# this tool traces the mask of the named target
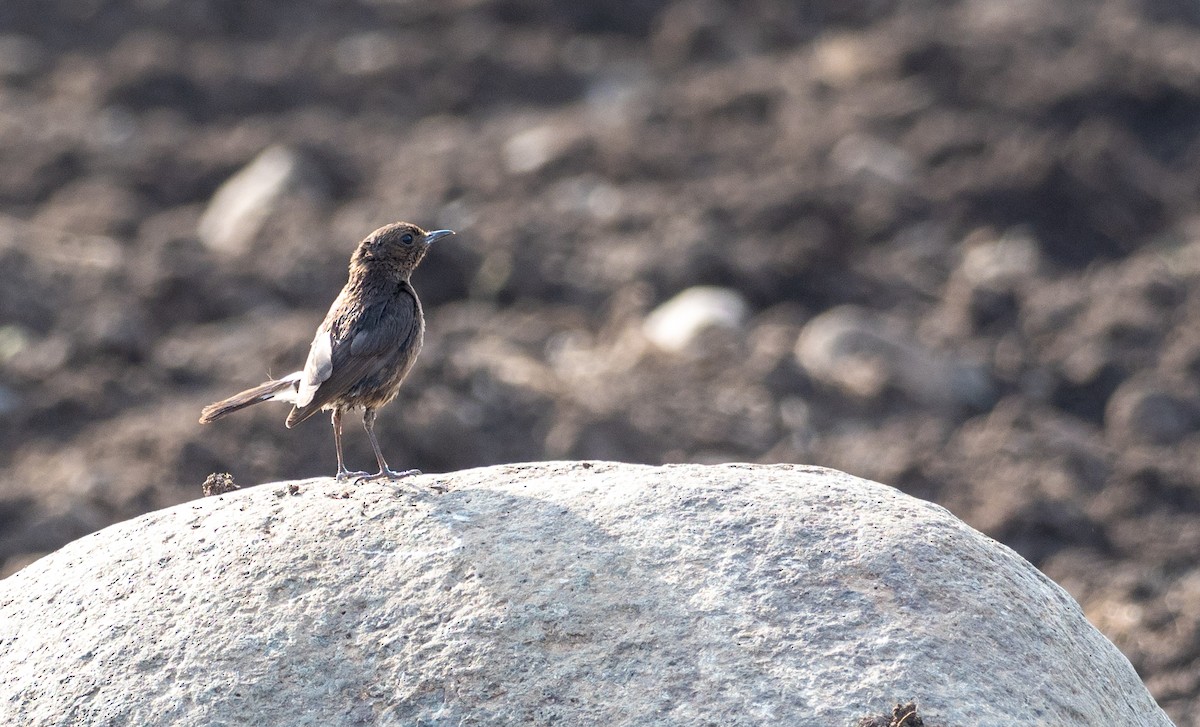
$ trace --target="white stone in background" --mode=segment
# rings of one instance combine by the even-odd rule
[[[712,286],[695,286],[681,292],[659,306],[648,315],[643,325],[643,332],[647,339],[663,350],[674,352],[683,351],[700,332],[710,327],[739,328],[744,324],[749,312],[749,307],[743,296],[735,290]]]
[[[967,249],[958,269],[969,284],[975,287],[1033,280],[1041,268],[1040,253],[1037,243],[1025,230],[1016,229],[997,239],[973,245]]]
[[[504,163],[509,173],[518,174],[533,172],[562,157],[580,138],[578,131],[569,129],[562,124],[548,123],[519,131],[512,135],[506,142],[503,148]]]
[[[1170,725],[1127,661],[1085,618],[1072,598],[1012,551],[972,530],[942,508],[832,470],[795,466],[648,466],[570,462],[501,466],[389,483],[339,484],[327,478],[254,487],[160,511],[91,534],[0,582],[0,715],[11,725],[611,725],[854,725],[860,717],[885,712],[898,700],[915,700],[928,725]],[[426,490],[434,482],[450,488],[443,496]]]
[[[992,380],[984,367],[950,353],[931,350],[916,343],[902,323],[863,308],[848,305],[835,308],[814,317],[802,330],[795,348],[796,360],[814,379],[855,398],[874,399],[890,388],[898,389],[917,402],[929,406],[985,406],[994,395]]]
[[[199,221],[198,232],[200,239],[209,247],[222,253],[236,255],[247,252],[271,213],[287,194],[298,193],[321,197],[325,195],[325,180],[313,162],[296,150],[280,145],[275,145],[268,148],[223,184],[215,193]]]
[[[898,185],[910,183],[916,174],[916,164],[910,155],[901,148],[878,138],[860,134],[850,134],[837,142],[831,152],[831,160],[839,167],[853,174],[867,173],[879,179]]]

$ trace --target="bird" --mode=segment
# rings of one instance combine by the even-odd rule
[[[312,342],[302,370],[268,381],[203,408],[199,421],[206,424],[249,406],[272,400],[293,404],[285,423],[289,429],[322,410],[330,410],[337,461],[336,480],[400,479],[421,473],[416,469],[392,471],[383,456],[374,428],[377,411],[394,399],[422,348],[425,328],[422,305],[409,279],[434,242],[456,233],[446,229],[427,231],[412,223],[398,221],[375,230],[358,244],[350,259],[348,281],[330,307]],[[374,473],[350,471],[344,463],[342,443],[342,419],[347,411],[362,409],[362,420],[380,470]]]

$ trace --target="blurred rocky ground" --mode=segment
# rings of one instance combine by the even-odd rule
[[[288,432],[283,407],[263,407],[202,428],[195,422],[202,404],[300,366],[315,327],[343,281],[349,252],[373,228],[399,218],[460,233],[434,250],[414,278],[429,318],[426,348],[411,379],[378,425],[393,465],[439,471],[510,461],[584,457],[642,462],[799,462],[833,466],[933,500],[1027,557],[1081,601],[1089,618],[1124,651],[1178,725],[1200,725],[1200,84],[1200,7],[1189,0],[568,1],[564,0],[8,0],[0,5],[0,516],[0,561],[6,574],[64,543],[117,520],[196,497],[208,473],[230,471],[242,485],[333,472],[330,427],[316,419]],[[347,432],[350,465],[373,461],[356,426]]]

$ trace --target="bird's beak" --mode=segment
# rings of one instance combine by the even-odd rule
[[[430,244],[441,238],[450,236],[455,234],[454,230],[442,229],[440,230],[431,231],[426,234],[425,240],[426,244]]]

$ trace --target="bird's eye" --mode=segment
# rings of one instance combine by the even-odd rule
[[[410,233],[405,233],[401,238],[401,242],[406,245],[412,244],[414,240],[414,236]]]

